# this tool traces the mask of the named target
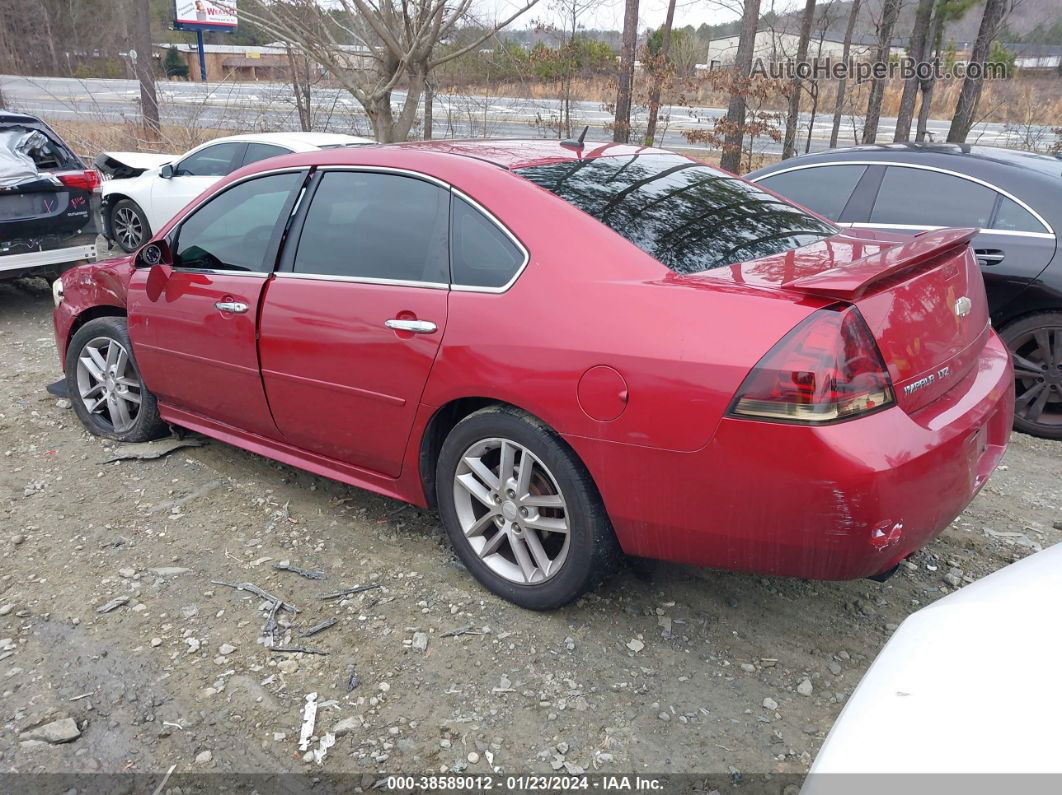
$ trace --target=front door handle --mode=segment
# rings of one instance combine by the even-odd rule
[[[987,266],[995,265],[1003,261],[1005,257],[1004,252],[998,249],[975,249],[975,256],[982,265]]]
[[[248,305],[242,302],[228,301],[220,301],[215,303],[215,307],[220,311],[238,314],[245,314],[248,310]]]
[[[434,322],[421,320],[395,319],[387,319],[384,324],[389,328],[398,331],[404,331],[414,333],[428,334],[433,333],[437,330],[437,326]]]

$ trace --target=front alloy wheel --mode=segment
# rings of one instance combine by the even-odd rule
[[[514,583],[525,584],[542,583],[556,575],[564,565],[570,543],[566,504],[561,490],[549,469],[525,447],[509,439],[491,438],[476,442],[465,451],[456,470],[453,482],[455,508],[465,539],[479,558],[496,574]]]
[[[67,347],[65,363],[67,393],[79,418],[86,428],[94,434],[122,442],[142,442],[164,435],[167,429],[158,412],[157,402],[139,374],[124,317],[106,316],[88,321],[75,332]]]
[[[98,414],[102,421],[109,423],[113,433],[120,434],[130,430],[135,424],[142,403],[141,384],[125,347],[116,340],[102,335],[86,343],[79,354],[76,374],[79,397],[88,415]]]

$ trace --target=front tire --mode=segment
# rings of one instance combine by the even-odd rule
[[[526,609],[547,610],[565,605],[597,585],[616,565],[620,557],[619,546],[595,485],[579,460],[555,432],[533,417],[510,407],[496,406],[479,410],[459,422],[446,437],[437,464],[436,483],[439,511],[456,554],[477,579],[492,592]]]
[[[1011,353],[1015,372],[1015,429],[1035,436],[1062,441],[1062,312],[1044,312],[1025,317],[1005,327],[1000,335]]]
[[[129,199],[122,199],[114,204],[110,211],[110,230],[112,239],[127,253],[133,253],[149,240],[152,233],[146,215],[137,203]]]
[[[95,435],[123,442],[142,442],[164,436],[168,427],[160,418],[155,398],[143,383],[132,354],[132,346],[128,336],[126,319],[122,317],[103,317],[89,321],[75,333],[68,347],[66,359],[66,378],[69,398],[77,415],[86,428]]]

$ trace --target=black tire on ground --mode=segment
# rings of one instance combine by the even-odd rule
[[[1024,317],[1004,327],[999,334],[1011,352],[1015,370],[1016,403],[1014,429],[1043,438],[1062,440],[1062,312],[1042,312]]]
[[[622,554],[598,491],[585,467],[556,432],[537,419],[513,407],[499,405],[482,409],[466,417],[450,431],[441,449],[436,469],[436,487],[439,512],[456,554],[477,579],[492,592],[524,608],[536,610],[551,610],[567,604],[595,587],[618,567]],[[570,533],[569,548],[560,570],[542,583],[520,584],[498,575],[478,556],[464,535],[455,506],[454,479],[462,456],[475,442],[494,438],[511,440],[531,451],[553,475],[565,501]]]
[[[152,232],[145,214],[137,203],[129,199],[122,199],[111,206],[108,223],[112,238],[125,253],[133,253],[150,239]],[[128,228],[128,234],[121,231]]]
[[[89,321],[74,334],[67,349],[65,366],[68,394],[78,417],[88,430],[95,435],[123,442],[142,442],[168,435],[168,426],[160,418],[155,397],[143,384],[132,351],[132,346],[128,335],[126,318],[122,317],[103,317]],[[130,427],[116,430],[109,417],[105,406],[101,412],[90,412],[79,386],[78,373],[79,360],[88,345],[103,340],[113,340],[128,352],[129,360],[126,375],[139,385],[140,403]]]

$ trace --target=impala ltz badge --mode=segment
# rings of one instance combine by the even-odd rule
[[[961,296],[956,302],[954,308],[956,315],[961,318],[969,314],[972,308],[972,303],[971,299],[965,296]]]
[[[903,387],[904,395],[910,395],[933,384],[946,378],[950,375],[950,367],[946,366],[938,369],[935,373],[931,373]]]

